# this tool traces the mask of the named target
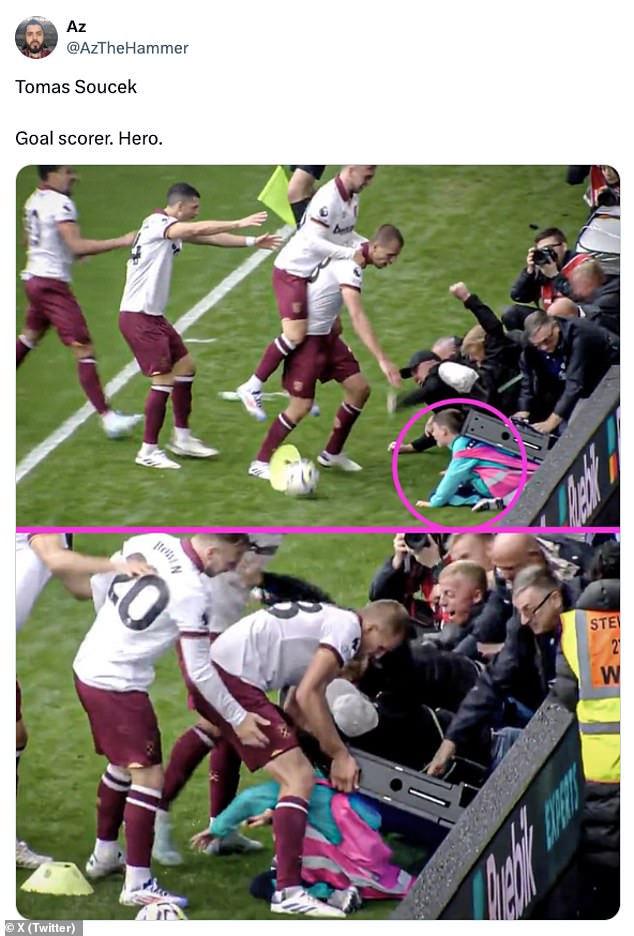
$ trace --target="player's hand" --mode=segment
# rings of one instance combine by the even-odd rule
[[[342,792],[352,792],[358,788],[359,766],[346,749],[335,756],[332,761],[330,772],[330,779],[333,786]]]
[[[243,825],[251,829],[253,828],[260,827],[271,824],[273,820],[274,813],[274,809],[267,808],[261,813],[246,819]]]
[[[132,247],[136,238],[138,231],[131,231],[119,238],[119,246],[122,248],[128,248]]]
[[[416,506],[419,507],[431,507],[431,503],[429,501],[423,500],[420,500],[416,501]]]
[[[238,726],[234,726],[234,731],[241,742],[247,746],[260,747],[265,747],[269,742],[268,736],[261,731],[258,725],[269,726],[271,722],[256,713],[248,712],[246,716]]]
[[[140,558],[132,557],[126,560],[122,558],[112,560],[113,565],[118,573],[135,577],[152,574],[156,573],[156,569]]]
[[[272,234],[264,234],[256,238],[255,242],[255,246],[260,249],[275,250],[279,248],[283,243],[283,238],[280,236]]]
[[[380,368],[383,373],[387,378],[390,384],[395,387],[399,387],[402,380],[399,369],[389,358],[380,358],[378,361]]]
[[[203,831],[192,836],[190,840],[190,847],[194,850],[200,852],[204,852],[214,839],[215,837],[208,828]]]
[[[395,439],[394,441],[390,442],[387,449],[390,453],[394,452],[397,446],[397,443]]]
[[[471,293],[463,282],[459,282],[454,284],[449,287],[449,293],[456,298],[464,302],[470,297]]]
[[[262,211],[239,220],[236,224],[236,228],[245,228],[254,226],[258,227],[263,225],[268,220],[268,214],[266,211]]]
[[[443,774],[450,760],[455,756],[456,750],[456,745],[451,741],[445,738],[436,752],[433,759],[428,765],[425,771],[429,776],[437,776]]]

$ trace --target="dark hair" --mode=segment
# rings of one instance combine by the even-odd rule
[[[401,249],[404,245],[404,239],[402,234],[398,228],[391,224],[381,224],[371,240],[384,244],[396,241]]]
[[[213,538],[230,545],[243,546],[250,547],[251,542],[248,534],[242,533],[212,533],[208,534],[213,537]]]
[[[536,244],[548,237],[558,237],[562,242],[566,242],[566,236],[562,230],[556,227],[549,227],[539,232],[535,235],[534,242]]]
[[[615,541],[607,541],[598,548],[595,553],[590,566],[590,578],[593,580],[606,579],[620,579],[620,543]]]
[[[46,181],[50,173],[54,172],[60,169],[60,166],[36,166],[37,170],[40,180]]]
[[[173,204],[179,201],[192,200],[195,198],[200,198],[200,194],[199,191],[189,184],[181,182],[182,183],[176,183],[170,187],[167,193],[167,205]]]
[[[464,414],[460,411],[456,409],[445,409],[433,414],[433,422],[438,426],[445,428],[451,432],[460,433],[464,422]]]

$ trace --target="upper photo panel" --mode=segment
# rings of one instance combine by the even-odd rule
[[[27,166],[17,176],[17,519],[19,526],[187,526],[203,524],[316,527],[428,525],[429,530],[518,526],[580,527],[615,526],[619,523],[620,179],[611,166],[59,166]]]

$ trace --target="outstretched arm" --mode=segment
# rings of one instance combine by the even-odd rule
[[[57,228],[65,244],[75,258],[101,254],[117,249],[132,247],[137,232],[130,232],[120,237],[102,240],[95,240],[83,238],[77,223],[73,221],[66,221],[57,223]]]
[[[399,369],[394,364],[385,354],[379,342],[365,313],[359,291],[355,287],[342,285],[341,290],[343,301],[350,315],[353,328],[363,343],[377,361],[382,371],[393,386],[399,386],[401,382]]]

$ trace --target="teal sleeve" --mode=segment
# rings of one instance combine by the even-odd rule
[[[455,440],[452,450],[452,457],[444,476],[430,497],[430,504],[433,508],[447,505],[452,497],[463,483],[473,479],[473,469],[479,464],[479,460],[474,458],[455,458],[455,453],[468,447],[469,441],[466,437],[459,437]]]
[[[219,816],[215,817],[210,827],[210,831],[215,835],[222,838],[239,827],[241,822],[270,808],[274,808],[277,802],[279,793],[279,785],[274,780],[260,785],[246,789],[237,795],[227,808],[221,812]]]

